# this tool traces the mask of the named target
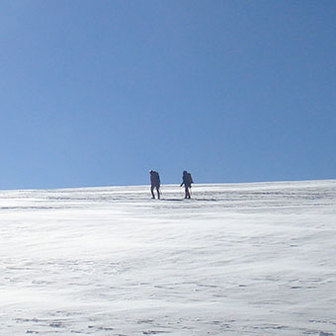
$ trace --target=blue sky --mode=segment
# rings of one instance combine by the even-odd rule
[[[183,169],[192,171],[195,183],[219,183],[319,179],[335,178],[336,168],[335,148],[336,142],[336,2],[332,0],[235,1],[223,0],[172,0],[168,1],[88,0],[2,0],[0,4],[0,127],[1,162],[0,189],[73,187],[146,184],[149,180],[149,169],[159,170],[163,183],[180,183]]]

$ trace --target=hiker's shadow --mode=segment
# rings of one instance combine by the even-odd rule
[[[161,199],[161,201],[172,202],[204,202],[212,202],[217,201],[217,199],[211,198],[212,199],[200,198],[193,198],[189,199],[179,198],[172,198],[168,199]]]

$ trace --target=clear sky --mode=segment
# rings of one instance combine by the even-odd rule
[[[163,183],[180,183],[183,169],[190,170],[197,183],[214,183],[321,179],[336,178],[336,1],[332,0],[257,0],[253,1],[237,0],[140,0],[1,0],[0,5],[0,130],[1,162],[0,189],[76,187],[145,184],[149,182],[149,169],[159,170]]]

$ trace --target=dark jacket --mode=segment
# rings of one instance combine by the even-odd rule
[[[151,185],[156,187],[160,187],[160,178],[158,172],[154,171],[151,171],[150,174]]]
[[[185,185],[186,188],[190,188],[192,183],[193,183],[193,180],[191,174],[186,171],[184,171],[183,174],[182,178],[183,180],[181,184],[181,186]]]

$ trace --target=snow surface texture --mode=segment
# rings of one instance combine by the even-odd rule
[[[0,296],[1,302],[0,335],[127,335],[199,335],[310,335],[325,336],[336,335],[336,260],[335,255],[336,181],[311,181],[307,182],[224,185],[196,185],[193,189],[193,200],[183,200],[183,189],[176,186],[162,186],[162,200],[151,200],[149,186],[52,190],[0,191]]]

